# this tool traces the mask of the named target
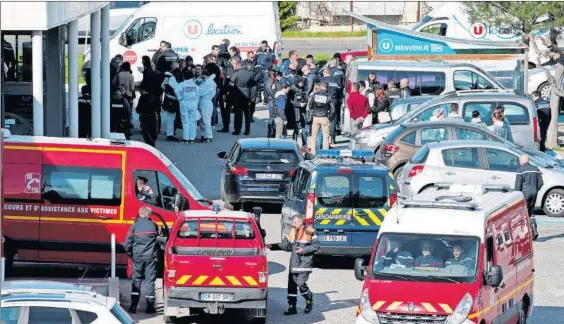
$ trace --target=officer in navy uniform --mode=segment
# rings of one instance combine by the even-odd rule
[[[537,198],[538,192],[544,184],[542,174],[537,167],[529,163],[528,155],[524,154],[520,158],[520,163],[521,165],[517,171],[515,183],[515,191],[520,191],[523,193],[527,207],[528,213],[530,219],[533,235],[533,240],[537,239],[539,235],[537,231],[537,227],[536,220],[534,216],[534,209]]]
[[[84,85],[81,89],[82,96],[78,99],[79,109],[79,138],[89,138],[91,135],[91,99],[90,86]]]
[[[111,98],[110,121],[110,132],[123,133],[127,139],[131,138],[130,137],[131,111],[128,100],[122,94],[121,90],[117,89],[113,91]]]
[[[272,50],[270,49],[267,41],[263,40],[261,43],[261,47],[256,51],[256,68],[258,68],[261,74],[262,87],[259,87],[259,90],[263,90],[265,93],[264,98],[264,102],[267,103],[269,97],[273,97],[273,95],[269,95],[266,93],[270,91],[269,82],[270,78],[269,73],[273,68],[274,64],[272,63],[275,61],[276,57]],[[258,94],[258,98],[260,98],[260,94]]]
[[[331,139],[332,145],[336,143],[337,119],[339,109],[337,106],[340,102],[338,97],[341,90],[338,79],[332,76],[329,68],[324,68],[322,74],[323,72],[323,77],[322,82],[327,83],[327,91],[329,94],[335,110],[335,114],[331,121],[331,126],[330,131],[331,135]]]
[[[547,101],[543,100],[539,91],[535,91],[532,93],[535,105],[537,109],[537,113],[539,118],[540,137],[540,150],[544,153],[546,150],[546,142],[547,132],[550,125],[552,115],[551,114],[551,109],[550,105]]]
[[[155,282],[157,274],[156,268],[157,260],[157,240],[159,227],[149,218],[151,213],[151,209],[147,207],[142,207],[139,211],[139,217],[129,230],[124,243],[124,247],[127,254],[132,260],[132,281],[131,304],[129,310],[130,313],[136,313],[137,308],[140,298],[141,287],[143,280],[145,280],[146,290],[145,289],[146,307],[146,314],[152,314],[156,313],[155,304]]]

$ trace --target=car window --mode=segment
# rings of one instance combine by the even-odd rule
[[[357,80],[368,80],[368,77],[371,72],[375,72],[378,82],[387,90],[387,83],[389,80],[393,80],[397,81],[407,77],[409,87],[411,90],[411,96],[428,95],[437,95],[443,92],[445,88],[445,72],[439,72],[419,71],[411,70],[388,70],[366,69],[358,69],[358,76]]]
[[[157,18],[143,17],[145,18],[140,18],[133,22],[129,28],[127,29],[125,33],[128,46],[152,39],[156,36],[155,35],[157,24]]]
[[[18,324],[18,320],[20,316],[21,311],[21,307],[5,307],[5,306],[1,308],[1,323],[4,324]]]
[[[115,318],[122,324],[133,324],[134,322],[130,315],[119,305],[115,304],[111,309],[110,311]]]
[[[442,151],[443,160],[445,165],[453,167],[480,169],[480,161],[478,152],[478,148],[457,148],[455,149],[447,149]]]
[[[446,127],[435,127],[431,128],[425,128],[421,129],[421,145],[426,145],[424,144],[435,142],[447,140],[448,133]]]
[[[164,207],[166,210],[173,211],[175,210],[175,203],[174,205],[175,198],[178,193],[178,190],[168,177],[164,173],[158,172],[159,189],[163,202]]]
[[[67,308],[46,307],[38,306],[31,306],[29,309],[29,324],[73,324],[73,320],[69,309]]]
[[[237,163],[242,164],[296,164],[299,162],[297,154],[295,151],[285,150],[244,150],[241,155]]]
[[[400,142],[411,145],[415,145],[416,133],[417,132],[413,131],[404,136],[402,138],[400,141]]]
[[[529,110],[524,106],[516,103],[510,102],[500,102],[500,105],[505,108],[505,116],[511,125],[529,125],[530,121]]]
[[[198,220],[188,220],[183,222],[180,226],[177,235],[180,238],[188,238],[192,239],[197,238],[200,233],[200,238],[207,239],[212,239],[216,238],[223,239],[243,239],[254,239],[255,235],[253,225],[247,221],[235,221],[228,219],[218,219],[216,225],[216,220],[201,220],[198,227]]]
[[[433,116],[433,112],[438,109],[440,109],[444,111],[445,117],[448,116],[448,111],[449,113],[451,103],[443,103],[426,109],[415,116],[409,121],[413,122],[422,121],[427,121],[434,120]]]
[[[75,204],[101,205],[106,206],[119,206],[121,203],[122,171],[120,169],[106,168],[98,168],[43,165],[43,199],[50,201],[52,203]]]
[[[413,163],[420,164],[425,162],[430,151],[428,147],[429,146],[423,146],[420,150],[416,152],[414,156],[410,159],[410,162]]]
[[[386,180],[382,176],[362,175],[357,176],[358,182],[358,198],[353,206],[360,208],[380,208],[386,204],[387,200]]]
[[[81,324],[90,324],[94,322],[98,317],[96,313],[80,310],[76,310],[75,308],[75,311],[80,320]]]
[[[429,34],[442,36],[446,36],[446,34],[448,26],[446,23],[439,23],[435,24],[429,25],[421,29],[419,32]]]
[[[488,164],[488,169],[492,171],[516,172],[519,166],[519,157],[508,152],[496,149],[490,149],[486,148],[486,156]]]
[[[455,90],[476,90],[491,89],[495,89],[495,86],[491,84],[488,80],[476,73],[471,71],[456,71],[453,78]]]
[[[460,127],[456,127],[455,130],[456,138],[459,140],[489,140],[489,139],[484,133],[473,130],[466,128]]]
[[[463,111],[462,115],[465,121],[470,122],[472,118],[472,112],[475,110],[479,111],[481,120],[487,125],[492,125],[492,116],[494,109],[498,106],[503,106],[505,109],[505,116],[511,125],[529,125],[530,121],[530,117],[528,109],[523,105],[513,102],[501,102],[493,101],[491,102],[466,102],[463,106]]]
[[[326,207],[351,207],[352,203],[350,195],[350,179],[345,175],[322,175],[319,179],[320,186],[317,191],[317,197],[320,204]]]
[[[305,195],[307,191],[307,184],[309,179],[310,173],[304,169],[302,169],[299,180],[297,184],[297,190],[293,193],[299,198],[305,198]]]
[[[182,238],[197,238],[198,236],[198,222],[194,220],[188,220],[190,221],[186,221],[180,225],[177,235],[177,237]]]
[[[299,191],[299,185],[301,177],[302,172],[304,172],[305,171],[301,168],[297,168],[297,169],[291,181],[291,195],[296,196],[296,192],[297,194]]]
[[[235,224],[235,238],[238,239],[253,239],[255,238],[255,234],[253,226],[249,222],[241,221],[236,221]]]

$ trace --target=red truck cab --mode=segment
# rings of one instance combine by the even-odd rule
[[[266,322],[268,276],[268,265],[264,245],[264,231],[260,227],[260,208],[254,211],[254,215],[250,213],[221,209],[216,205],[212,211],[185,211],[172,227],[165,252],[164,291],[164,307],[165,323],[173,322],[178,318],[201,312],[212,314],[222,314],[226,308],[250,311],[256,322]]]
[[[522,193],[486,189],[482,186],[450,185],[448,189],[432,188],[408,200],[403,200],[389,211],[380,229],[369,265],[365,267],[361,258],[355,261],[355,277],[364,282],[357,312],[356,324],[383,323],[440,323],[447,324],[498,323],[525,323],[532,314],[533,305],[534,264],[532,242],[532,233],[526,206]]]
[[[211,205],[169,159],[158,150],[141,142],[104,139],[86,139],[4,135],[4,145],[2,161],[2,216],[3,224],[2,233],[6,240],[5,245],[6,263],[9,270],[14,261],[70,263],[105,266],[110,263],[111,235],[115,233],[116,243],[124,242],[128,230],[137,218],[139,209],[144,206],[149,207],[172,227],[177,215],[177,209],[202,210],[210,209]],[[139,195],[140,178],[152,191],[152,200]],[[128,260],[122,245],[117,244],[117,264],[126,264]]]

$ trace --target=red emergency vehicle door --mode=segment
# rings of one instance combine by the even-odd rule
[[[262,239],[257,227],[252,224],[247,220],[219,219],[194,219],[185,221],[181,226],[177,237],[174,243],[174,266],[176,270],[175,286],[182,287],[214,287],[237,288],[266,288],[267,270],[267,263],[262,246]],[[201,301],[228,301],[229,294],[207,294],[204,288],[200,297]]]
[[[38,254],[40,219],[42,173],[42,152],[40,147],[28,147],[5,145],[4,150],[2,174],[3,180],[2,190],[3,196],[3,224],[2,235],[9,240],[5,246],[11,250],[4,253],[17,253],[20,260],[36,261]]]
[[[72,148],[44,147],[43,156],[43,204],[41,213],[39,255],[41,261],[63,262],[108,263],[111,249],[111,233],[119,234],[125,231],[123,222],[124,206],[123,202],[126,153],[122,150],[99,150],[87,148]]]

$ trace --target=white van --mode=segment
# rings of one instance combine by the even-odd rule
[[[409,82],[409,86],[411,90],[411,96],[430,95],[439,95],[446,92],[465,90],[480,90],[505,89],[503,85],[492,76],[478,67],[471,64],[463,63],[427,62],[377,61],[369,61],[366,59],[359,59],[352,62],[351,65],[348,85],[362,80],[366,81],[371,71],[376,74],[377,79],[384,88],[387,89],[387,82],[393,79],[397,83],[403,78],[407,78]]]
[[[262,40],[266,40],[279,58],[281,51],[281,32],[279,23],[277,2],[151,2],[142,6],[119,27],[112,35],[110,39],[110,58],[120,53],[124,58],[124,62],[131,63],[135,82],[141,82],[142,74],[138,71],[142,56],[147,55],[151,58],[159,48],[160,42],[164,40],[170,42],[174,51],[182,58],[190,55],[196,64],[202,63],[204,56],[210,53],[213,45],[219,45],[224,38],[230,39],[230,46],[235,46],[240,49],[242,58],[246,59],[246,52],[250,50],[257,50]],[[90,52],[85,55],[83,70],[90,67]]]
[[[464,5],[459,2],[444,2],[439,5],[421,20],[419,23],[412,27],[412,31],[461,39],[478,40],[505,41],[521,41],[522,37],[519,32],[508,31],[490,26],[478,22],[473,24],[470,22],[468,14],[464,10]],[[529,53],[529,68],[534,68],[537,64],[537,55],[532,49]],[[535,34],[539,36],[547,33],[549,29],[536,31]],[[537,43],[540,50],[546,49],[539,39]],[[541,57],[541,64],[547,63],[548,59]],[[564,42],[564,40],[558,39],[558,41]],[[538,21],[542,21],[541,17]]]

